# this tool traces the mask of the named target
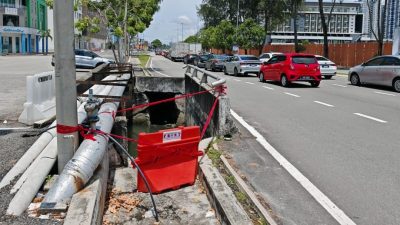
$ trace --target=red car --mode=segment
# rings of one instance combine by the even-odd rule
[[[266,80],[273,81],[279,81],[281,85],[285,87],[289,86],[293,82],[309,82],[312,87],[318,87],[322,78],[321,76],[320,67],[316,58],[314,55],[303,54],[294,53],[282,54],[274,56],[268,61],[263,63],[260,69],[259,79],[262,83]]]

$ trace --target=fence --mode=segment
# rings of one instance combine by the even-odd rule
[[[357,43],[335,44],[329,44],[329,58],[334,62],[340,67],[349,68],[362,63],[372,58],[377,55],[378,42],[359,42]],[[294,44],[284,44],[282,45],[267,45],[263,47],[263,52],[280,52],[285,53],[294,52]],[[305,45],[306,49],[303,53],[318,55],[323,55],[323,44],[309,44]],[[392,55],[392,42],[385,42],[383,54],[386,55]],[[249,49],[246,54],[259,55],[259,49]],[[211,51],[216,54],[221,54],[224,52],[222,50],[212,49]],[[239,54],[244,54],[246,50],[240,49]],[[231,51],[227,50],[226,49],[225,53],[230,55]]]

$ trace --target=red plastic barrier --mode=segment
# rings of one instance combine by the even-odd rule
[[[190,127],[181,127],[173,129],[163,130],[153,133],[140,133],[138,140],[138,156],[136,162],[143,172],[150,186],[153,193],[158,193],[170,189],[177,189],[184,185],[193,185],[197,174],[198,161],[197,160],[203,153],[197,149],[200,139],[200,129],[197,125]],[[139,192],[147,192],[146,186],[143,180],[138,173],[137,180],[137,187]]]

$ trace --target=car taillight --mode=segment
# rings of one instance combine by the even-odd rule
[[[320,66],[318,65],[314,70],[315,72],[320,70]]]
[[[290,64],[290,68],[291,70],[295,70],[295,68],[293,64]]]

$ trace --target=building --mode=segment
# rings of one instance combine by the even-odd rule
[[[328,38],[329,42],[342,43],[354,41],[360,39],[364,31],[363,21],[364,17],[362,0],[337,0],[333,10],[330,22],[328,25]],[[319,11],[318,0],[305,0],[304,7],[299,13],[297,21],[298,33],[298,38],[300,41],[305,40],[311,43],[323,43],[323,33],[321,23],[321,19]],[[286,23],[279,26],[272,32],[271,39],[272,43],[294,43],[294,23],[293,19],[289,19]],[[324,0],[324,11],[327,17],[331,9],[333,1],[331,0]]]
[[[45,52],[45,48],[46,38],[42,38],[41,31],[47,30],[47,17],[45,0],[0,0],[0,49],[2,54],[13,54],[11,53],[29,54]]]
[[[394,31],[396,27],[400,27],[400,1],[398,0],[388,0],[388,4],[386,9],[387,11],[386,13],[385,38],[388,39],[392,40],[393,38]]]

